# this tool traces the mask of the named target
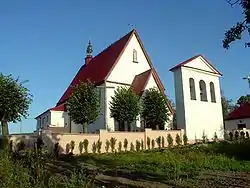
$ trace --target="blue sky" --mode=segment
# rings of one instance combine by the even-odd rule
[[[174,93],[173,74],[168,71],[172,66],[197,54],[202,54],[214,64],[223,74],[221,85],[226,97],[236,100],[239,96],[247,94],[249,90],[246,81],[241,80],[243,76],[250,74],[249,60],[250,56],[250,49],[244,48],[244,41],[235,43],[229,51],[222,49],[222,40],[226,29],[243,18],[239,8],[231,8],[224,0],[208,1],[191,0],[187,1],[163,0],[154,1],[132,0],[121,1],[111,0],[102,1],[98,0],[87,1],[81,0],[69,1],[63,0],[43,1],[23,0],[0,1],[0,71],[5,74],[11,74],[24,80],[30,80],[26,85],[34,96],[29,118],[20,123],[10,125],[10,132],[29,132],[35,129],[36,123],[34,117],[49,108],[54,106],[84,61],[86,45],[89,39],[93,42],[94,55],[128,32],[133,28],[129,24],[135,26],[152,61],[166,88],[167,95],[174,100]]]

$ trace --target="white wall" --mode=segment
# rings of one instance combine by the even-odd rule
[[[225,123],[225,128],[227,131],[231,131],[237,129],[238,129],[238,124],[241,123],[246,124],[246,129],[250,129],[250,118],[246,118],[244,119],[240,119],[230,120],[226,120]]]
[[[129,43],[123,53],[119,61],[109,76],[107,80],[108,81],[110,81],[122,83],[131,84],[135,76],[150,69],[150,67],[146,58],[137,39],[135,35],[133,35]],[[133,50],[134,48],[137,52],[137,57],[138,63],[134,63],[133,60]]]
[[[223,138],[224,129],[223,128],[223,122],[221,101],[220,86],[219,79],[218,75],[212,74],[189,68],[185,67],[181,67],[179,72],[175,72],[175,83],[177,111],[177,124],[181,129],[184,124],[188,139],[201,139],[204,131],[208,139],[213,138],[215,131],[219,138]],[[205,81],[206,85],[207,94],[208,102],[204,102],[200,100],[200,95],[199,82],[201,79]],[[197,100],[190,100],[189,78],[193,78],[195,80],[196,96]],[[212,81],[214,83],[216,99],[216,103],[211,102],[209,83]],[[184,109],[182,107],[184,101]]]

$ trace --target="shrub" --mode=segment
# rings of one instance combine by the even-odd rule
[[[83,143],[84,147],[85,154],[86,153],[88,153],[88,146],[89,142],[88,139],[84,139]]]
[[[157,141],[158,148],[161,148],[161,136],[160,136],[156,138],[156,143]]]
[[[224,135],[224,140],[230,140],[230,136],[229,135],[225,130]]]
[[[142,139],[141,141],[141,150],[145,149],[144,148],[144,143]]]
[[[117,138],[112,137],[110,140],[111,150],[113,154],[115,151],[116,139]]]
[[[136,140],[136,150],[137,152],[140,151],[140,147],[141,147],[140,141]]]
[[[155,147],[155,140],[153,138],[151,141],[152,149],[156,148]]]
[[[234,140],[233,139],[233,133],[231,132],[229,133],[230,141]]]
[[[23,140],[20,140],[20,142],[18,142],[16,146],[18,152],[19,151],[26,149],[25,148],[25,144]]]
[[[162,148],[166,147],[165,146],[165,140],[163,136],[162,135],[161,140]]]
[[[108,140],[106,140],[106,144],[105,149],[108,154],[110,146],[110,141]]]
[[[240,138],[243,139],[245,138],[245,133],[246,132],[242,131],[240,133]]]
[[[188,143],[188,139],[186,133],[184,133],[183,138],[184,145],[187,145]]]
[[[83,142],[81,140],[79,143],[79,146],[78,146],[80,154],[82,154],[84,146]]]
[[[247,130],[246,134],[246,138],[249,138],[249,134]]]
[[[182,142],[182,141],[179,134],[177,134],[175,140],[177,145],[180,146]]]
[[[125,151],[127,151],[128,145],[128,141],[125,137],[124,142],[124,146],[123,144]]]
[[[130,151],[133,152],[135,151],[135,148],[133,143],[131,141],[130,147]]]
[[[150,149],[151,140],[148,136],[147,139],[147,149]]]
[[[173,139],[170,133],[169,135],[168,133],[167,138],[168,145],[169,147],[173,146]]]
[[[59,155],[60,150],[59,149],[59,143],[56,143],[54,146],[54,153],[55,157],[58,157]]]
[[[120,140],[118,143],[118,151],[121,152],[122,150],[122,142]]]
[[[97,148],[95,141],[92,145],[92,151],[95,155]]]
[[[239,132],[237,131],[235,131],[235,140],[238,140],[239,136]]]
[[[101,153],[101,149],[102,143],[100,140],[99,138],[96,144],[97,148],[97,152],[100,154]]]
[[[70,149],[73,154],[73,151],[75,147],[75,141],[72,140],[70,143]]]
[[[70,144],[68,142],[66,145],[66,154],[68,154],[70,150]]]
[[[217,142],[218,141],[218,137],[216,131],[214,134],[214,139],[213,137],[214,142]]]

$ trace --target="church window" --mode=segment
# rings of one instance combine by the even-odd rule
[[[200,100],[203,101],[207,101],[207,96],[206,83],[205,84],[204,80],[200,80],[199,84],[200,88]]]
[[[137,59],[137,52],[134,48],[133,51],[133,62],[137,63],[138,62]]]
[[[211,98],[211,102],[214,102],[215,104],[216,100],[215,92],[214,83],[212,82],[210,82],[210,92]]]
[[[196,94],[195,87],[195,83],[193,78],[190,78],[189,80],[190,94],[190,99],[192,100],[196,100]]]

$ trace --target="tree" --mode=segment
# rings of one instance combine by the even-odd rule
[[[81,82],[75,86],[74,87],[71,95],[67,103],[69,106],[69,114],[72,119],[76,124],[80,124],[83,125],[84,131],[86,134],[88,125],[94,122],[98,117],[100,113],[100,101],[99,96],[95,87],[92,83],[88,82],[87,83]]]
[[[6,76],[1,73],[0,74],[0,119],[2,127],[2,134],[5,136],[9,134],[8,127],[8,122],[12,122],[15,123],[22,120],[21,119],[22,117],[27,119],[29,106],[31,104],[32,100],[32,96],[27,88],[22,85],[27,81],[21,82],[19,81],[19,77],[18,79],[14,79],[11,75]]]
[[[167,103],[168,101],[165,95],[155,88],[151,88],[147,90],[146,89],[144,97],[142,99],[142,109],[141,114],[144,119],[146,123],[146,127],[149,127],[153,129],[159,129],[157,128],[164,129],[164,128],[165,123],[169,120],[169,111],[167,107]]]
[[[235,109],[235,105],[232,104],[232,100],[231,99],[227,99],[223,94],[223,93],[222,91],[221,100],[222,108],[223,116],[223,120],[225,120],[228,116],[231,111]]]
[[[241,96],[237,101],[237,105],[241,105],[246,103],[250,103],[250,95],[249,94],[245,96]]]
[[[244,20],[237,23],[231,28],[225,32],[225,37],[223,41],[223,46],[225,49],[229,49],[231,43],[235,41],[236,40],[241,40],[242,35],[245,31],[246,32],[250,35],[250,0],[226,0],[232,7],[236,5],[237,5],[241,6],[242,10],[242,14],[244,15]],[[245,43],[245,47],[250,47],[250,42],[246,42],[248,43]]]
[[[132,89],[124,87],[118,87],[116,91],[115,89],[114,96],[110,97],[112,98],[112,101],[110,103],[110,112],[111,112],[110,116],[114,118],[115,120],[119,121],[119,124],[123,123],[122,122],[130,124],[131,123],[136,120],[136,118],[139,114],[140,107],[139,106],[139,97],[134,93]]]

